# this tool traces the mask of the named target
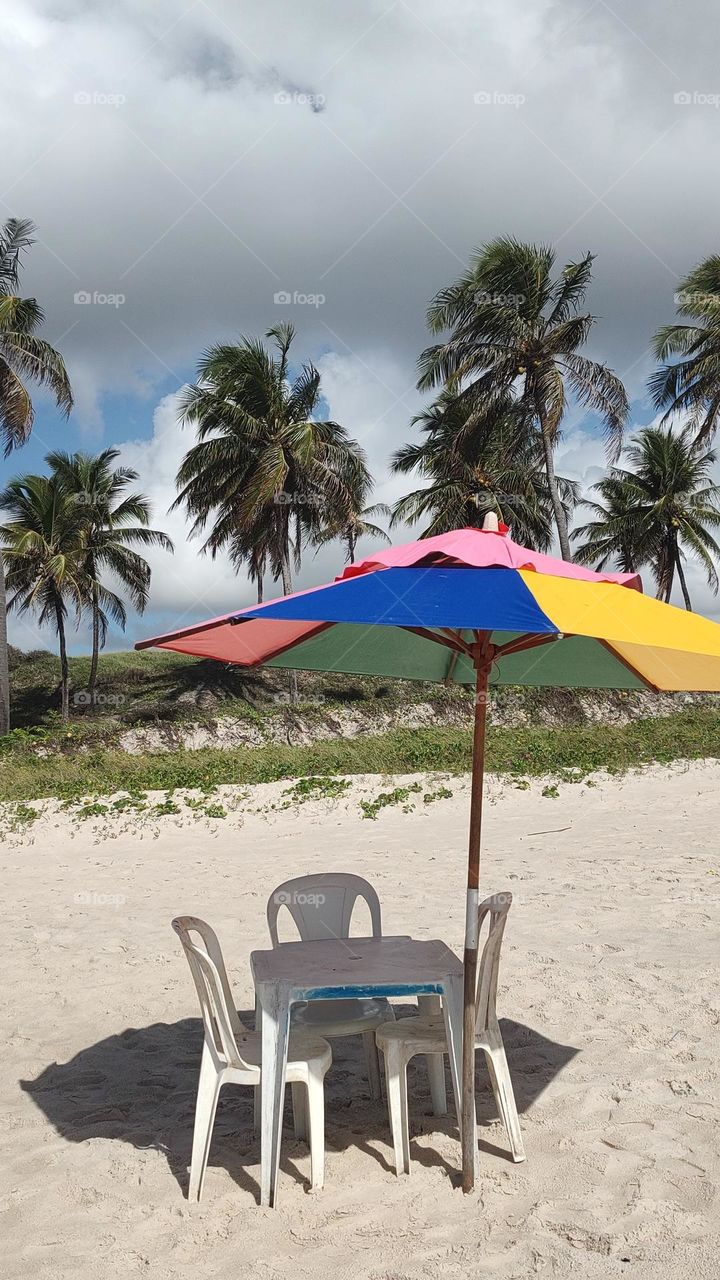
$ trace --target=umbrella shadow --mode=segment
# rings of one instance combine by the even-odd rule
[[[158,1022],[142,1028],[128,1028],[81,1050],[69,1062],[48,1064],[35,1079],[18,1082],[64,1139],[79,1143],[100,1137],[127,1143],[140,1150],[154,1149],[163,1153],[173,1176],[186,1194],[203,1030],[200,1018],[188,1018],[172,1023]],[[370,1100],[360,1037],[333,1041],[334,1062],[326,1081],[326,1144],[330,1153],[354,1147],[376,1160],[384,1171],[395,1171],[392,1144],[385,1105]],[[259,1183],[247,1168],[260,1162],[260,1141],[253,1129],[253,1089],[225,1088],[220,1097],[209,1164],[223,1166],[241,1189],[259,1201]],[[579,1050],[553,1042],[526,1026],[505,1020],[501,1023],[520,1113],[527,1110]],[[425,1063],[418,1058],[408,1067],[412,1135],[438,1131],[457,1138],[457,1126],[453,1110],[441,1118],[431,1115]],[[288,1089],[281,1159],[281,1170],[305,1186],[306,1180],[294,1157],[306,1155],[306,1146],[294,1140]],[[496,1120],[494,1102],[479,1053],[477,1076],[478,1129]],[[413,1159],[426,1166],[442,1167],[454,1181],[458,1170],[434,1149],[413,1143]],[[481,1148],[503,1157],[508,1153],[481,1138]],[[253,1013],[240,1013],[245,1025],[252,1025]],[[452,1109],[452,1093],[448,1074],[448,1102]]]

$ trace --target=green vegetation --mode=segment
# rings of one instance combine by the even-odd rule
[[[160,802],[153,806],[151,813],[156,816],[160,816],[175,815],[181,813],[180,805],[169,795],[165,800]]]
[[[106,574],[120,587],[137,612],[143,613],[149,598],[151,567],[135,548],[159,546],[172,551],[172,544],[164,533],[149,528],[150,506],[143,494],[125,491],[138,474],[130,468],[113,468],[120,451],[109,448],[96,457],[81,453],[52,452],[45,458],[50,475],[26,475],[12,479],[0,494],[0,511],[5,519],[0,525],[0,555],[5,567],[9,611],[34,614],[41,624],[50,623],[58,636],[60,661],[61,719],[69,720],[69,670],[67,650],[67,615],[74,614],[76,628],[86,614],[92,621],[92,653],[88,683],[81,693],[84,704],[95,705],[99,650],[104,646],[110,619],[124,630],[128,616],[123,598],[107,585]]]
[[[350,784],[347,780],[340,777],[320,777],[310,776],[301,778],[282,793],[287,803],[282,807],[289,807],[294,803],[301,803],[313,799],[335,799],[343,795],[348,789]]]
[[[199,362],[197,382],[183,395],[179,417],[195,428],[196,438],[179,467],[175,506],[185,510],[200,553],[226,552],[234,568],[247,571],[261,598],[267,575],[289,591],[305,550],[339,540],[353,562],[359,537],[388,542],[376,517],[421,523],[420,538],[481,522],[491,509],[530,547],[549,550],[556,529],[563,555],[598,568],[651,568],[659,597],[668,601],[678,581],[688,610],[692,605],[683,565],[693,558],[718,592],[720,488],[713,479],[716,455],[708,446],[720,420],[720,256],[712,256],[690,273],[676,299],[680,316],[695,323],[665,326],[654,338],[659,369],[649,386],[663,422],[640,431],[622,453],[629,403],[621,379],[584,353],[597,320],[585,307],[594,263],[590,252],[558,269],[552,248],[501,235],[473,253],[467,272],[437,294],[426,313],[433,344],[420,355],[418,390],[434,394],[411,424],[422,431],[392,458],[395,471],[420,477],[424,486],[400,498],[393,511],[371,502],[373,482],[363,449],[345,425],[320,417],[325,408],[317,367],[292,361],[293,326],[277,324],[261,340],[247,336],[210,347]],[[149,502],[130,486],[139,478],[111,447],[96,455],[55,451],[44,459],[50,474],[11,478],[0,497],[0,797],[82,796],[86,817],[104,808],[97,797],[123,789],[111,812],[183,813],[172,789],[302,776],[286,793],[283,806],[344,793],[343,773],[466,769],[470,761],[470,690],[366,678],[239,668],[170,653],[112,654],[99,660],[110,622],[125,628],[127,605],[141,613],[149,603],[150,568],[140,551],[173,546],[162,531],[151,529]],[[718,712],[711,703],[664,720],[644,720],[626,728],[582,723],[559,733],[544,727],[491,730],[489,766],[501,772],[554,775],[544,794],[556,795],[555,781],[581,782],[590,768],[620,769],[645,760],[714,754]],[[45,386],[65,413],[73,404],[61,355],[36,336],[44,318],[36,300],[17,297],[19,267],[32,242],[33,223],[11,219],[0,230],[0,437],[9,451],[26,442],[34,415],[25,380]],[[590,502],[575,483],[556,474],[554,454],[570,408],[591,411],[607,431],[610,467]],[[506,700],[536,725],[549,705],[558,724],[587,719],[580,694],[496,689],[494,708]],[[58,632],[59,656],[8,650],[5,631],[5,572],[13,611],[33,614]],[[244,721],[233,738],[263,745],[188,751],[182,721],[214,722],[228,713]],[[392,730],[373,736],[383,714],[420,702],[438,712],[431,727]],[[89,619],[92,630],[92,656],[68,658],[67,625]],[[358,738],[345,741],[346,724],[332,710],[356,703],[363,708]],[[408,789],[396,788],[365,804],[371,818],[386,804],[406,804]],[[184,807],[215,818],[227,813],[206,797]],[[570,519],[581,504],[594,518],[571,534]],[[13,730],[8,733],[6,658],[12,673]],[[123,742],[124,729],[146,725],[160,732]],[[382,725],[426,720],[425,716],[384,715]],[[425,805],[452,794],[442,787],[423,796]],[[169,792],[152,807],[144,788]],[[331,733],[336,739],[292,746]],[[155,749],[131,755],[145,741]],[[670,420],[685,413],[682,430]]]
[[[94,817],[105,816],[108,812],[108,806],[98,802],[90,802],[75,810],[75,817],[82,819],[86,819]]]
[[[174,813],[174,788],[198,791],[198,799],[185,799],[182,812],[223,818],[211,797],[218,784],[252,784],[293,778],[280,804],[286,806],[314,798],[337,798],[348,789],[344,776],[359,773],[386,775],[425,771],[460,773],[469,769],[471,753],[470,694],[465,688],[300,672],[300,701],[292,706],[277,690],[285,672],[249,672],[168,652],[112,653],[101,656],[98,689],[107,701],[99,708],[79,711],[70,725],[62,725],[54,709],[59,675],[58,657],[43,651],[24,655],[11,651],[16,720],[25,723],[0,740],[0,801],[23,801],[50,796],[88,805],[120,792],[111,805],[111,814],[150,814],[154,804],[146,797],[149,789],[166,792],[163,812]],[[492,693],[496,710],[511,705],[536,722],[548,707],[564,727],[489,728],[488,769],[513,776],[516,787],[525,788],[529,777],[548,775],[555,781],[580,783],[595,769],[623,770],[644,762],[717,756],[720,709],[713,701],[658,719],[639,719],[627,725],[568,723],[582,714],[574,692],[499,688]],[[185,749],[172,727],[188,720],[215,723],[230,714],[262,732],[275,720],[285,728],[301,712],[304,723],[326,725],[341,708],[361,708],[366,718],[427,700],[460,721],[460,725],[440,725],[319,740],[307,745],[289,745],[281,741],[254,747]],[[166,748],[134,755],[119,748],[119,736],[128,726],[162,725],[170,738]],[[71,689],[87,680],[91,658],[70,658]],[[448,796],[444,778],[441,787],[427,789],[423,805]],[[383,803],[404,803],[405,797]]]
[[[86,793],[66,800],[59,806],[61,810],[69,813],[74,821],[83,821],[93,818],[105,818],[111,821],[119,819],[126,815],[134,815],[139,824],[165,817],[185,816],[190,815],[197,819],[204,818],[225,819],[228,815],[228,810],[223,804],[209,801],[209,797],[214,788],[206,786],[201,796],[176,794],[173,787],[154,804],[150,803],[145,792],[139,791],[125,792],[111,802]],[[40,817],[40,812],[21,801],[15,804],[0,804],[0,829],[4,833],[21,831],[22,827]]]
[[[415,417],[414,422],[424,434],[422,440],[404,445],[392,457],[394,471],[407,475],[415,473],[424,480],[423,487],[407,493],[395,503],[391,524],[423,522],[424,538],[457,528],[481,526],[486,512],[495,510],[512,529],[514,541],[549,552],[553,535],[553,509],[545,472],[545,458],[540,435],[529,430],[524,409],[508,392],[476,409],[465,399],[443,390],[434,402]],[[580,487],[564,477],[555,476],[558,492],[567,520],[580,499]]]
[[[147,798],[144,792],[138,792],[121,796],[116,799],[111,806],[114,813],[134,812],[138,813],[146,811],[148,807],[147,802]]]
[[[633,572],[650,565],[660,599],[670,602],[676,572],[688,611],[692,606],[682,561],[690,558],[699,563],[713,592],[717,595],[719,583],[714,561],[720,556],[720,548],[711,531],[720,528],[720,486],[713,482],[716,450],[700,449],[689,426],[676,433],[669,428],[651,427],[640,430],[624,453],[631,469],[615,467],[593,488],[602,501],[584,501],[595,519],[573,532],[573,538],[584,540],[577,552],[578,562],[601,569],[616,564],[624,571]]]
[[[676,414],[687,419],[696,427],[698,444],[714,437],[720,418],[720,348],[718,319],[720,315],[720,255],[713,254],[693,268],[675,291],[676,308],[683,323],[675,322],[660,328],[653,338],[654,357],[663,364],[649,379],[649,389],[656,409],[665,409],[664,424]]]
[[[6,456],[29,439],[34,423],[34,409],[28,386],[28,380],[47,389],[64,415],[69,414],[73,404],[72,392],[62,356],[38,334],[46,316],[36,298],[19,297],[20,273],[24,257],[34,243],[35,225],[28,219],[9,218],[0,229],[0,440]],[[0,556],[0,736],[9,730],[9,660],[6,623],[6,595],[4,567]]]
[[[285,779],[303,779],[294,795],[341,794],[334,786],[345,775],[364,773],[391,775],[427,771],[462,773],[471,767],[471,733],[469,728],[429,727],[347,739],[322,740],[308,745],[271,744],[255,748],[183,750],[132,755],[99,746],[71,756],[60,753],[40,756],[26,747],[5,752],[0,773],[0,801],[23,801],[50,796],[70,798],[128,793],[115,803],[119,809],[143,809],[145,790],[195,789],[207,792],[224,783],[249,785]],[[594,770],[620,772],[642,764],[719,756],[720,712],[712,709],[689,709],[667,718],[637,720],[625,726],[604,724],[566,726],[559,730],[544,728],[489,728],[487,762],[489,771],[514,776],[521,788],[528,777],[548,775],[559,780],[580,782]],[[394,798],[365,802],[376,812],[386,804],[404,802],[410,794],[386,793]]]
[[[262,598],[264,574],[269,570],[274,581],[282,580],[284,594],[292,591],[292,567],[299,568],[304,543],[322,540],[328,532],[352,541],[351,523],[362,513],[372,482],[363,451],[338,422],[320,420],[322,401],[319,371],[307,362],[293,379],[290,349],[295,335],[292,324],[278,324],[265,333],[272,346],[243,336],[238,342],[213,345],[203,356],[198,367],[198,381],[183,394],[180,411],[182,420],[197,427],[197,441],[182,461],[176,480],[179,492],[174,506],[183,506],[192,521],[192,534],[208,534],[201,549],[214,555],[225,548],[236,568],[246,564]]]
[[[17,727],[0,740],[0,755],[21,747],[45,744],[68,750],[94,743],[112,746],[124,727],[215,720],[229,714],[259,725],[270,718],[284,715],[289,710],[286,671],[246,671],[241,668],[161,650],[108,653],[100,657],[95,705],[74,702],[75,691],[87,689],[92,657],[69,657],[71,724],[62,725],[58,714],[60,669],[58,657],[42,649],[25,654],[11,648],[13,719]],[[352,677],[300,672],[298,700],[291,709],[306,716],[325,716],[334,708],[362,705],[366,709],[384,710],[421,701],[471,707],[471,695],[466,689],[360,676]]]
[[[253,784],[320,774],[405,773],[428,770],[462,772],[471,766],[471,732],[467,728],[399,729],[377,736],[321,741],[302,746],[268,745],[256,748],[184,750],[133,755],[101,748],[74,756],[59,755],[40,757],[26,750],[6,753],[0,775],[0,800],[25,800],[47,796],[70,797],[145,789],[204,788],[228,783]],[[601,769],[619,772],[644,763],[717,756],[720,743],[720,712],[692,709],[664,719],[640,720],[624,726],[601,725],[565,726],[561,731],[543,728],[489,729],[487,763],[489,771],[522,776],[562,775],[572,768],[583,774]]]
[[[431,792],[428,792],[423,795],[423,802],[426,806],[438,800],[452,798],[453,792],[447,787],[442,786]]]
[[[125,602],[102,578],[107,572],[137,613],[143,614],[148,604],[151,574],[149,563],[139,554],[138,548],[160,547],[173,552],[173,543],[163,532],[149,528],[152,508],[142,493],[126,491],[139,475],[134,469],[112,465],[120,458],[120,450],[108,448],[95,457],[81,451],[70,455],[62,451],[54,451],[44,459],[51,472],[51,478],[75,508],[75,535],[83,545],[82,574],[86,587],[84,606],[90,614],[92,627],[92,651],[90,673],[87,689],[88,702],[94,703],[100,650],[104,646],[110,619],[124,631],[128,620]]]
[[[13,823],[16,828],[34,822],[40,815],[38,810],[22,802],[13,807],[12,814]]]
[[[360,806],[364,818],[375,820],[381,809],[388,806],[403,805],[404,810],[408,811],[411,806],[407,804],[411,794],[420,792],[422,788],[418,782],[402,787],[397,787],[390,791],[379,793],[372,801],[361,801]]]
[[[502,235],[473,253],[468,271],[434,298],[427,312],[428,328],[440,341],[421,353],[419,390],[445,390],[460,403],[466,434],[475,433],[488,403],[502,404],[509,397],[521,412],[521,427],[534,449],[544,458],[544,478],[564,560],[572,560],[566,507],[555,476],[554,455],[571,398],[600,417],[611,445],[618,446],[629,409],[626,392],[620,379],[610,369],[582,354],[596,319],[583,309],[592,276],[593,255],[589,252],[554,275],[555,253],[548,245],[523,243]]]
[[[196,810],[207,813],[211,792],[222,783],[253,783],[296,780],[283,797],[289,805],[316,797],[341,796],[347,787],[342,774],[363,773],[463,772],[471,766],[470,695],[467,689],[363,678],[301,674],[299,705],[278,699],[277,684],[284,672],[247,672],[175,653],[112,653],[101,656],[98,689],[107,701],[100,710],[78,710],[77,718],[64,727],[53,708],[59,677],[58,657],[41,651],[25,655],[12,651],[15,718],[25,724],[0,740],[0,800],[26,801],[44,796],[87,800],[122,792],[113,805],[114,812],[146,812],[148,790],[172,791],[180,786],[203,792]],[[719,754],[720,711],[710,702],[706,707],[686,708],[666,718],[640,720],[627,724],[566,724],[560,729],[534,727],[488,729],[488,769],[513,776],[517,787],[527,786],[527,778],[547,775],[560,782],[580,782],[597,768],[618,771],[655,760],[693,759]],[[274,718],[301,715],[327,722],[334,709],[359,707],[379,715],[415,700],[455,706],[461,726],[402,728],[372,735],[316,741],[308,745],[273,744],[235,748],[178,749],[134,754],[118,749],[119,734],[131,724],[164,724],[168,731],[185,719],[215,721],[229,714],[262,728]],[[556,698],[565,722],[574,714],[573,694],[533,689],[495,690],[492,701],[499,709],[512,695],[534,720],[550,698]],[[87,680],[91,658],[70,658],[70,688]],[[425,804],[445,796],[447,787],[429,793]]]

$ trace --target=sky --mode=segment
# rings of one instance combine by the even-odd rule
[[[0,466],[0,480],[41,467],[49,448],[93,450],[115,444],[153,503],[154,524],[173,536],[176,554],[154,553],[150,609],[108,640],[111,648],[252,601],[252,587],[223,560],[202,557],[181,513],[169,513],[177,467],[194,436],[177,424],[177,400],[205,347],[292,320],[297,358],[317,363],[328,410],[366,449],[376,481],[375,500],[394,501],[409,482],[389,473],[389,456],[415,433],[417,356],[428,341],[424,317],[430,297],[465,270],[472,250],[501,233],[552,244],[561,264],[591,250],[597,255],[589,303],[598,320],[587,353],[610,364],[625,381],[633,405],[628,434],[655,417],[646,395],[652,333],[675,316],[674,293],[692,265],[718,249],[717,212],[720,91],[711,0],[549,3],[544,0],[322,0],[286,1],[206,0],[17,0],[0,8],[0,217],[31,217],[39,229],[21,283],[46,309],[44,335],[64,354],[77,402],[68,421],[38,392],[33,440]],[[592,420],[572,411],[558,452],[557,469],[589,487],[603,472],[603,443]],[[306,552],[299,585],[325,581],[342,567],[340,547]],[[30,621],[10,619],[11,641],[23,648],[54,643]],[[688,579],[698,607],[717,618],[720,607],[691,565]],[[87,650],[87,632],[72,637],[73,652]]]

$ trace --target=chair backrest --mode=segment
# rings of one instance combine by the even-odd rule
[[[496,997],[501,946],[508,913],[513,901],[510,891],[491,895],[478,906],[478,937],[481,931],[485,918],[489,917],[489,929],[478,968],[476,996],[476,1028],[477,1034],[497,1026]]]
[[[172,927],[179,937],[188,961],[200,1002],[206,1040],[216,1058],[223,1059],[228,1066],[247,1067],[239,1051],[238,1040],[246,1031],[237,1014],[218,938],[212,928],[204,921],[195,917],[185,916],[172,919]],[[193,934],[200,938],[202,945],[195,941]]]
[[[303,941],[311,941],[348,937],[353,910],[358,899],[363,899],[368,905],[371,918],[372,936],[378,937],[382,934],[380,901],[374,888],[362,877],[349,873],[336,873],[331,872],[307,875],[288,880],[275,889],[267,903],[267,920],[273,947],[279,946],[277,919],[281,908],[287,908]]]

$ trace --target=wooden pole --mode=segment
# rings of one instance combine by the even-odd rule
[[[483,650],[476,659],[476,678],[470,820],[467,881],[465,945],[464,950],[464,1003],[462,1057],[462,1107],[461,1130],[462,1156],[462,1190],[467,1194],[474,1189],[477,1139],[475,1116],[475,1005],[478,951],[479,868],[482,818],[488,677],[487,655]]]

